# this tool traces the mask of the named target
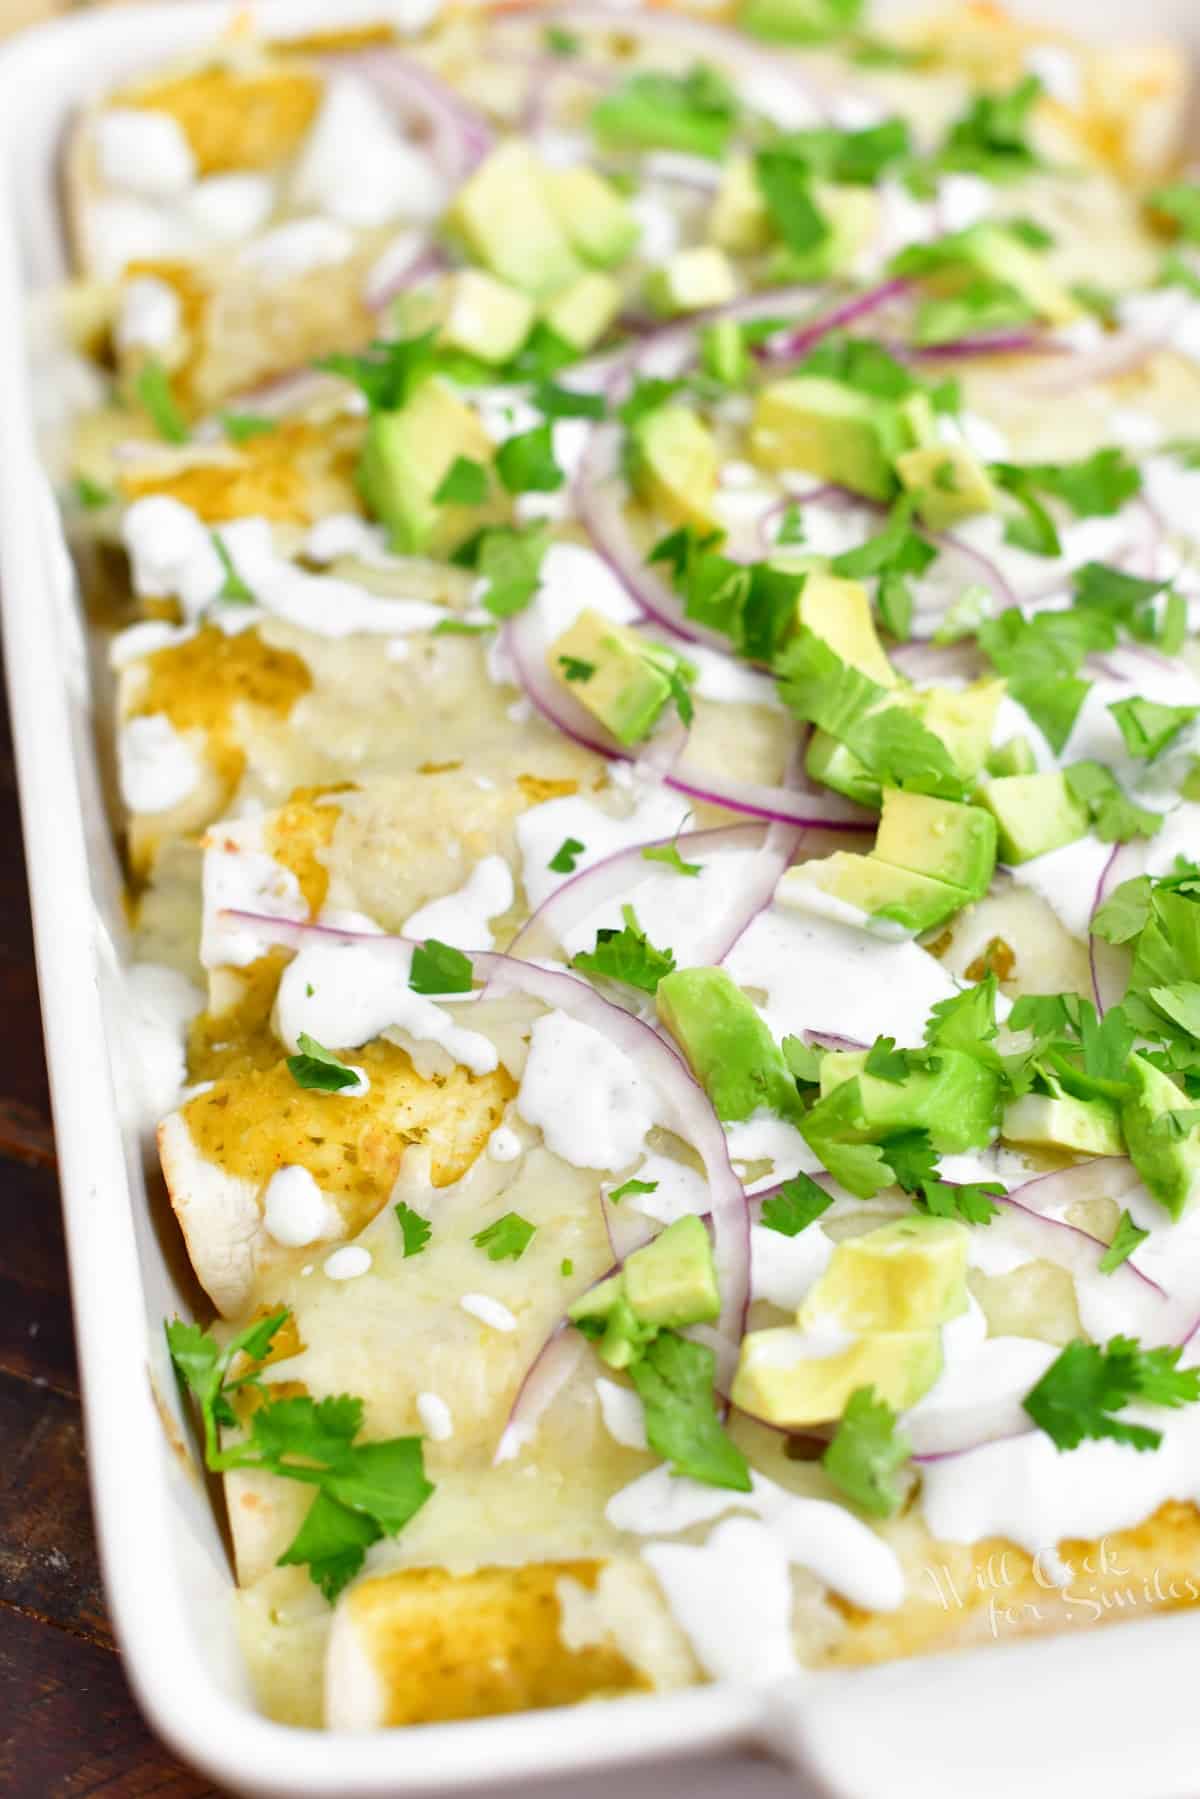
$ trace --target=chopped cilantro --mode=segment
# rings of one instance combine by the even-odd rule
[[[971,171],[996,182],[1025,175],[1038,166],[1038,159],[1028,141],[1029,116],[1043,89],[1037,77],[1029,73],[1006,92],[978,94],[948,132],[935,160],[943,168]]]
[[[1129,754],[1136,759],[1151,761],[1162,753],[1196,717],[1200,710],[1198,705],[1167,705],[1138,697],[1110,703],[1108,709],[1117,722]]]
[[[1149,196],[1149,203],[1155,211],[1167,218],[1176,226],[1182,239],[1190,243],[1200,243],[1200,184],[1180,182],[1154,190]]]
[[[807,165],[784,149],[773,148],[759,151],[755,158],[755,176],[774,229],[790,250],[802,254],[813,250],[829,237],[831,226],[813,198]]]
[[[80,473],[75,478],[72,485],[73,496],[77,504],[85,510],[91,511],[103,509],[116,503],[116,494],[90,479],[86,474]]]
[[[486,1251],[488,1258],[495,1263],[505,1259],[519,1260],[528,1248],[537,1227],[516,1213],[510,1211],[472,1236],[472,1241],[475,1246]]]
[[[902,1503],[903,1492],[895,1477],[912,1455],[911,1444],[897,1428],[897,1416],[890,1406],[876,1397],[873,1386],[858,1388],[850,1396],[835,1434],[822,1459],[823,1468],[837,1487],[864,1510],[875,1517],[891,1517]]]
[[[489,584],[482,600],[484,606],[495,618],[507,618],[523,610],[538,589],[542,561],[549,546],[549,532],[543,523],[535,523],[523,528],[499,526],[484,531],[477,547],[475,565],[479,573]]]
[[[997,982],[995,974],[989,972],[983,980],[932,1006],[925,1028],[925,1042],[929,1047],[961,1050],[992,1066],[998,1059],[992,1044],[997,1034],[996,1005]]]
[[[402,1201],[398,1201],[393,1208],[401,1229],[404,1260],[414,1256],[425,1248],[430,1238],[432,1228],[430,1222]]]
[[[206,1467],[215,1474],[251,1468],[316,1487],[316,1495],[295,1537],[278,1558],[278,1565],[307,1565],[311,1579],[331,1603],[362,1566],[367,1548],[385,1536],[397,1534],[435,1490],[424,1475],[421,1439],[415,1436],[357,1444],[363,1420],[363,1402],[346,1394],[317,1400],[303,1395],[274,1399],[260,1372],[277,1334],[292,1314],[281,1307],[222,1345],[196,1325],[176,1320],[166,1326],[167,1342],[177,1373],[199,1406],[203,1424]],[[232,1400],[242,1389],[253,1389],[261,1402],[249,1416],[241,1440],[220,1448],[218,1428],[237,1428],[239,1421]],[[247,1372],[231,1378],[230,1370],[240,1356],[252,1364]]]
[[[559,25],[548,25],[543,29],[542,40],[545,47],[552,55],[568,57],[575,55],[581,47],[579,37]]]
[[[878,1036],[869,1049],[864,1066],[864,1073],[890,1083],[901,1083],[907,1078],[910,1071],[910,1060],[905,1050],[896,1051],[895,1038],[888,1036]]]
[[[596,665],[589,661],[563,654],[558,657],[558,665],[562,670],[564,679],[571,683],[588,683],[596,673]]]
[[[495,460],[497,471],[506,489],[514,495],[529,492],[552,492],[565,483],[565,473],[555,459],[552,424],[546,422],[524,433],[508,438],[497,450]]]
[[[158,357],[150,356],[145,360],[136,377],[134,385],[137,398],[163,439],[179,446],[189,440],[189,433],[186,421],[175,398],[168,373]]]
[[[819,1083],[821,1061],[825,1052],[807,1043],[799,1036],[789,1035],[783,1038],[781,1048],[787,1068],[800,1085],[814,1085]]]
[[[671,950],[660,950],[650,943],[638,923],[633,907],[626,905],[622,907],[623,927],[619,931],[613,928],[598,928],[594,950],[575,955],[571,965],[582,972],[618,981],[652,994],[656,991],[660,980],[675,968],[675,960]]]
[[[308,1034],[301,1032],[297,1038],[300,1053],[287,1057],[287,1068],[297,1084],[304,1089],[327,1092],[337,1092],[360,1085],[360,1073],[349,1067]]]
[[[806,541],[806,535],[801,508],[796,501],[789,501],[782,512],[776,536],[776,543],[781,546],[799,545]]]
[[[224,578],[218,597],[222,602],[238,604],[255,604],[255,596],[238,572],[231,556],[220,533],[213,530],[211,538],[224,572]]]
[[[657,1190],[659,1184],[656,1180],[649,1182],[633,1178],[609,1192],[608,1197],[611,1202],[616,1203],[629,1196],[640,1194],[652,1193]]]
[[[590,123],[597,136],[612,146],[637,149],[669,149],[717,160],[724,156],[737,119],[737,97],[725,78],[712,68],[697,64],[685,76],[656,71],[637,72],[604,96],[591,111]]]
[[[1098,762],[1086,760],[1068,766],[1064,771],[1067,784],[1073,796],[1087,809],[1093,834],[1105,842],[1123,843],[1137,837],[1150,837],[1160,829],[1163,815],[1137,806],[1123,791],[1110,770]]]
[[[437,370],[439,361],[435,329],[406,339],[373,341],[362,354],[335,353],[318,360],[316,368],[340,376],[358,386],[365,396],[371,412],[400,410],[418,386]]]
[[[227,438],[236,445],[240,446],[256,437],[271,433],[278,429],[278,420],[266,416],[249,413],[222,412],[219,416],[222,428]]]
[[[434,502],[441,505],[480,506],[487,498],[488,479],[486,467],[479,462],[460,455],[456,457],[433,495]]]
[[[1110,1439],[1142,1451],[1158,1448],[1162,1433],[1140,1424],[1125,1423],[1114,1414],[1131,1401],[1174,1408],[1200,1400],[1200,1369],[1178,1369],[1181,1347],[1165,1347],[1143,1350],[1135,1339],[1116,1335],[1105,1347],[1077,1340],[1068,1344],[1025,1398],[1024,1408],[1035,1424],[1047,1434],[1061,1452],[1073,1449],[1086,1439]]]
[[[575,872],[578,856],[585,851],[585,843],[568,835],[547,865],[548,869],[557,873],[569,874]]]
[[[532,404],[547,418],[573,418],[600,419],[605,416],[607,406],[604,394],[584,392],[558,385],[545,378],[536,384],[531,395]]]
[[[979,274],[956,293],[924,297],[917,305],[913,323],[913,339],[916,344],[927,347],[953,343],[958,339],[1000,331],[1027,324],[1036,317],[1033,306],[1011,283]]]
[[[473,970],[470,958],[458,949],[432,938],[413,949],[408,985],[411,990],[421,995],[438,995],[464,993],[472,989]]]
[[[651,1448],[669,1464],[673,1473],[719,1487],[746,1492],[751,1490],[751,1475],[744,1456],[721,1427],[714,1402],[715,1356],[710,1348],[663,1329],[630,1366],[630,1376],[643,1404],[647,1439]]]
[[[431,635],[436,636],[456,636],[475,637],[483,635],[494,629],[495,625],[490,622],[473,622],[458,618],[443,618],[434,624]]]
[[[987,1225],[999,1210],[993,1201],[1006,1195],[1006,1189],[997,1182],[969,1183],[949,1183],[936,1179],[924,1181],[916,1200],[918,1208],[935,1216],[959,1220],[970,1224]]]
[[[764,1200],[759,1221],[765,1228],[790,1238],[797,1236],[824,1213],[833,1204],[833,1195],[827,1192],[808,1175],[800,1173],[781,1187],[779,1192]]]
[[[1149,1235],[1149,1231],[1136,1225],[1127,1209],[1122,1211],[1112,1240],[1098,1264],[1100,1273],[1108,1275],[1116,1271]]]
[[[560,1264],[560,1274],[562,1278],[569,1278],[573,1275],[574,1269],[574,1265],[572,1260],[568,1258],[564,1258]]]
[[[886,1148],[888,1163],[896,1183],[909,1193],[918,1193],[925,1182],[935,1180],[937,1171],[936,1156],[927,1130],[919,1129],[898,1134],[888,1140]]]
[[[668,844],[656,845],[648,845],[642,849],[642,857],[646,860],[663,863],[679,875],[690,877],[698,877],[702,872],[702,864],[685,862],[679,851],[676,840]]]

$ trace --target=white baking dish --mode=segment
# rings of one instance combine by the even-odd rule
[[[642,1763],[645,1791],[763,1795],[803,1789],[880,1799],[1088,1794],[1090,1799],[1195,1799],[1200,1725],[1193,1694],[1200,1616],[1186,1614],[1053,1641],[999,1646],[860,1673],[820,1676],[773,1691],[723,1685],[670,1697],[367,1736],[322,1735],[282,1728],[254,1714],[233,1630],[228,1555],[206,1491],[167,1444],[146,1367],[165,1405],[175,1405],[160,1321],[186,1304],[171,1272],[181,1262],[169,1226],[158,1236],[147,1205],[122,1038],[120,884],[102,801],[74,579],[34,439],[35,379],[23,326],[26,298],[62,271],[56,168],[63,127],[79,99],[130,69],[203,41],[231,20],[235,4],[110,9],[49,26],[17,40],[0,58],[0,560],[5,642],[87,1422],[91,1479],[109,1602],[132,1682],[153,1726],[186,1758],[222,1784],[245,1794],[363,1799],[570,1777],[572,1794],[584,1799],[616,1764]],[[382,11],[379,1],[268,0],[261,10],[274,28],[298,28]],[[1034,10],[1087,33],[1130,26],[1122,0],[1047,0]],[[1132,22],[1137,33],[1187,33],[1200,51],[1198,0],[1144,0]],[[751,1756],[773,1750],[791,1774]]]

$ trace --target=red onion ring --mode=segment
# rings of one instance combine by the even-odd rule
[[[486,155],[493,142],[493,134],[485,119],[435,74],[396,48],[389,47],[361,51],[351,56],[338,56],[334,67],[361,75],[387,102],[405,114],[416,113],[425,122],[430,134],[432,155],[443,177],[453,186],[463,181]]]
[[[493,1466],[516,1458],[536,1434],[541,1418],[575,1372],[584,1354],[586,1340],[563,1316],[522,1378],[492,1460]]]
[[[386,266],[388,254],[386,250],[368,276],[363,295],[366,306],[375,313],[383,310],[393,299],[419,282],[442,273],[448,266],[445,256],[436,247],[425,245],[418,249],[408,263],[394,271],[389,271]],[[377,271],[384,268],[384,278],[378,278]]]
[[[851,296],[820,317],[790,333],[768,339],[756,349],[760,359],[769,364],[799,360],[831,333],[875,312],[888,302],[910,291],[914,283],[908,277],[894,277],[864,293]]]

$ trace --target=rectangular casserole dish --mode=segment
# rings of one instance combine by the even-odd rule
[[[51,399],[25,334],[26,301],[62,272],[57,154],[71,110],[98,86],[216,35],[238,8],[217,4],[118,9],[48,27],[19,40],[0,59],[0,312],[8,326],[0,346],[0,554],[6,651],[75,1304],[95,1508],[110,1605],[133,1685],[153,1725],[182,1755],[224,1786],[245,1794],[366,1796],[456,1790],[570,1776],[574,1792],[616,1765],[704,1755],[704,1764],[676,1764],[673,1778],[711,1791],[794,1785],[739,1752],[771,1750],[813,1791],[876,1795],[1071,1791],[1162,1799],[1194,1792],[1197,1741],[1189,1730],[1189,1669],[1200,1621],[1184,1614],[1105,1633],[892,1665],[866,1673],[815,1676],[777,1690],[722,1685],[672,1696],[473,1723],[359,1737],[285,1730],[254,1713],[231,1622],[227,1549],[209,1496],[188,1463],[158,1320],[188,1305],[175,1248],[154,1225],[128,1106],[128,1050],[121,998],[122,886],[103,801],[74,577],[35,442],[35,407]],[[1200,39],[1200,21],[1186,0],[1143,7],[1137,30]],[[1060,3],[1037,10],[1086,35],[1121,28],[1121,8]],[[321,7],[285,0],[260,9],[265,23],[286,31],[319,22]],[[1119,1743],[1091,1723],[1106,1714],[1123,1720]]]

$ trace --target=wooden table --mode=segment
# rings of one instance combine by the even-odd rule
[[[197,1799],[216,1790],[188,1772],[151,1736],[132,1700],[106,1617],[90,1514],[67,1280],[7,709],[0,716],[0,1009],[7,1024],[0,1042],[0,1790],[10,1799],[58,1799],[70,1795],[161,1796],[165,1799]]]

